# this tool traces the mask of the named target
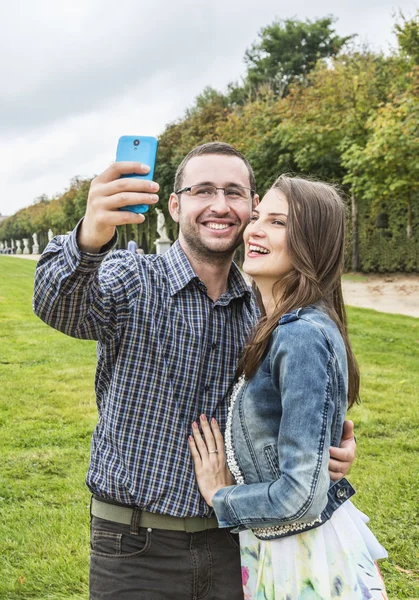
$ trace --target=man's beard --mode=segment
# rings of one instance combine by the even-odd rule
[[[242,241],[241,231],[235,239],[227,240],[213,240],[216,242],[214,245],[206,244],[204,239],[200,237],[199,232],[181,219],[180,222],[180,231],[189,249],[197,260],[201,262],[205,262],[213,264],[219,264],[232,259],[236,250],[240,245]]]

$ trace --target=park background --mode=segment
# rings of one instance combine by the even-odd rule
[[[281,172],[307,175],[338,183],[348,199],[347,271],[369,273],[419,272],[419,15],[408,20],[399,13],[394,22],[398,45],[386,55],[359,44],[355,38],[337,35],[333,18],[275,21],[263,28],[245,55],[246,74],[238,81],[233,80],[224,92],[206,87],[181,118],[169,124],[160,135],[156,179],[161,184],[160,206],[166,214],[176,165],[195,144],[219,139],[233,144],[248,157],[254,168],[259,191],[263,193]],[[2,431],[0,489],[0,599],[87,599],[88,515],[89,498],[83,483],[96,411],[93,390],[95,344],[72,340],[44,326],[31,312],[34,263],[0,255],[0,339],[0,426]],[[352,340],[362,369],[362,402],[350,415],[356,422],[359,455],[350,478],[359,492],[354,503],[370,515],[372,528],[389,551],[389,559],[381,563],[390,598],[419,598],[418,454],[416,397],[419,383],[419,333],[417,319],[396,315],[388,315],[356,308],[349,311]],[[46,246],[48,228],[56,234],[71,230],[83,215],[91,178],[74,177],[64,194],[43,196],[0,223],[0,241],[30,238],[37,233],[41,249]],[[144,226],[120,228],[119,246],[123,247],[132,236],[146,252],[153,252],[156,235],[156,215],[152,207]],[[177,232],[169,217],[165,223],[173,240]]]

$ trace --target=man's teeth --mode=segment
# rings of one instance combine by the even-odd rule
[[[252,245],[250,245],[249,248],[250,251],[265,254],[269,254],[270,252],[270,251],[264,248],[258,246]]]
[[[212,223],[208,223],[207,226],[210,228],[219,230],[226,229],[230,226],[228,224]]]

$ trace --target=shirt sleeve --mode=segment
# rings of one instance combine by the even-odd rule
[[[50,326],[68,335],[78,338],[103,341],[108,336],[112,336],[115,331],[124,321],[134,291],[139,285],[138,269],[135,262],[135,258],[131,253],[122,261],[118,251],[111,253],[117,242],[117,233],[113,238],[98,254],[83,252],[78,247],[77,234],[81,221],[70,235],[57,236],[48,244],[37,265],[35,276],[33,307],[35,314]]]
[[[282,415],[277,443],[281,476],[277,480],[255,484],[230,486],[220,490],[214,495],[213,504],[221,528],[242,525],[249,527],[262,527],[287,524],[295,522],[309,522],[319,517],[326,506],[329,483],[328,465],[331,434],[331,425],[336,406],[336,395],[333,391],[334,356],[330,351],[325,337],[319,328],[309,323],[300,321],[279,326],[271,350],[271,370],[272,384],[282,405]]]

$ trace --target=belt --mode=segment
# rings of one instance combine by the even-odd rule
[[[153,513],[145,511],[140,511],[138,522],[139,527],[181,531],[192,533],[218,528],[218,522],[216,517],[187,517],[183,518]],[[132,508],[100,501],[92,497],[91,510],[91,514],[98,518],[126,525],[131,525],[134,513],[137,509]]]

